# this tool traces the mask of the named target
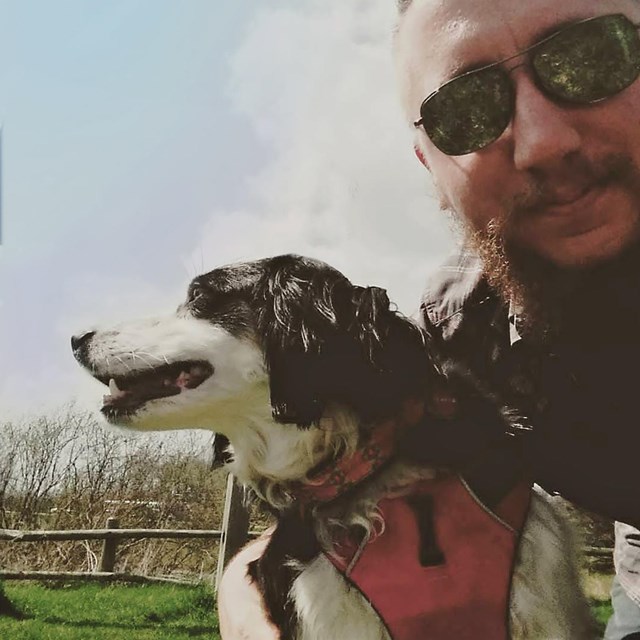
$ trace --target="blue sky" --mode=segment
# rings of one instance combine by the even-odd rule
[[[172,277],[164,256],[168,250],[183,249],[194,240],[189,225],[172,224],[171,233],[153,233],[153,242],[144,247],[145,261],[140,261],[140,249],[148,226],[170,222],[167,212],[177,221],[187,213],[195,224],[205,218],[210,201],[235,203],[242,195],[235,178],[252,162],[246,151],[257,143],[241,117],[235,118],[224,91],[228,57],[250,17],[250,2],[226,3],[224,11],[208,0],[108,0],[47,2],[22,0],[0,4],[0,116],[4,122],[5,184],[4,254],[32,281],[42,275],[41,269],[63,267],[71,257],[87,265],[117,261],[124,269],[135,268],[138,273],[167,269],[162,275]]]
[[[424,177],[410,156],[410,142],[395,100],[388,37],[394,19],[386,1],[291,0],[214,2],[203,0],[0,0],[0,119],[3,123],[3,241],[0,251],[0,405],[7,412],[34,412],[41,404],[62,403],[78,394],[99,397],[72,361],[68,341],[71,332],[98,321],[171,309],[179,303],[187,282],[198,272],[231,260],[284,251],[308,253],[331,261],[356,280],[388,286],[392,298],[411,304],[430,265],[440,260],[449,241]],[[405,259],[414,265],[415,274],[407,280]]]

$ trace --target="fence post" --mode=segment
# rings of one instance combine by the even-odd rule
[[[249,522],[249,513],[243,502],[243,489],[235,482],[235,478],[229,473],[227,480],[226,493],[221,536],[220,541],[215,586],[216,592],[224,570],[227,563],[248,540]]]
[[[99,572],[106,572],[110,573],[114,572],[116,557],[116,553],[118,542],[117,538],[105,538],[103,545],[99,568]],[[106,529],[119,529],[119,522],[117,518],[113,517],[109,517],[106,522]]]

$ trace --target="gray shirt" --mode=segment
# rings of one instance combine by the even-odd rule
[[[614,563],[619,582],[627,594],[634,602],[640,606],[640,531],[632,526],[619,522],[615,522],[615,538]]]

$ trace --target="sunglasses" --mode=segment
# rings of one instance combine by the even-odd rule
[[[465,73],[447,82],[428,96],[420,107],[420,119],[413,124],[417,127],[422,126],[435,146],[447,155],[458,156],[481,150],[499,138],[505,130],[513,117],[515,106],[514,90],[509,74],[521,64],[507,70],[502,64],[524,54],[528,54],[536,85],[550,98],[576,105],[588,105],[610,98],[630,86],[640,76],[640,39],[637,26],[621,13],[590,18],[567,26],[521,52],[502,60]]]

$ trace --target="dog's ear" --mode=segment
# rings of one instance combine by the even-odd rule
[[[269,373],[271,400],[274,419],[283,423],[292,423],[304,428],[317,423],[323,415],[327,394],[324,362],[328,345],[336,339],[339,333],[334,298],[336,289],[351,286],[347,279],[337,271],[327,266],[295,256],[282,256],[272,260],[256,290],[259,311],[257,324]]]
[[[351,330],[355,339],[360,343],[367,357],[373,365],[375,365],[378,354],[390,329],[390,321],[395,317],[390,308],[390,302],[386,290],[378,287],[357,287],[352,287],[351,302],[354,314]]]
[[[345,369],[345,376],[341,383],[349,392],[352,406],[367,420],[381,419],[396,414],[403,401],[410,397],[424,397],[428,388],[438,377],[438,369],[431,355],[431,335],[417,325],[401,315],[390,302],[385,290],[377,287],[354,287],[352,297],[353,319],[349,332],[359,346],[360,358],[351,369]]]
[[[407,397],[424,392],[425,380],[432,374],[433,366],[425,347],[424,334],[417,326],[399,315],[391,306],[385,290],[377,287],[355,287],[337,270],[288,256],[277,259],[277,268],[272,268],[258,288],[259,305],[258,330],[261,337],[270,379],[271,401],[274,418],[279,422],[296,424],[303,427],[318,423],[329,403],[346,404],[366,420],[382,418],[392,414]]]

